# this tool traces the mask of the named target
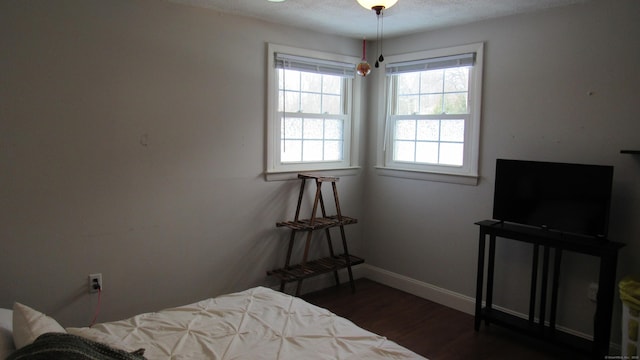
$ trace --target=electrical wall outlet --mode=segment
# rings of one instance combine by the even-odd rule
[[[587,293],[587,297],[590,301],[595,302],[597,302],[598,288],[598,284],[594,282],[593,282],[589,284]]]
[[[94,274],[89,274],[88,279],[89,293],[95,293],[99,291],[104,289],[103,286],[102,274],[101,273],[98,273]]]

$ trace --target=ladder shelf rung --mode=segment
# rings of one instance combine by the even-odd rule
[[[276,223],[276,227],[287,227],[294,230],[298,230],[309,231],[333,227],[344,225],[348,225],[357,223],[357,219],[345,216],[341,216],[341,220],[336,216],[319,217],[314,219],[312,224],[311,219],[306,219],[295,221],[284,221]]]
[[[339,177],[331,176],[324,176],[316,175],[308,173],[301,173],[297,175],[299,179],[313,179],[319,182],[337,182],[339,179]]]
[[[328,273],[348,267],[346,255],[342,254],[332,257],[328,257],[306,262],[304,265],[300,264],[290,266],[287,268],[283,268],[272,270],[267,272],[267,275],[271,276],[272,275],[277,277],[286,282],[290,282],[297,281],[325,273]],[[353,255],[349,255],[350,266],[353,266],[364,263],[364,259]]]

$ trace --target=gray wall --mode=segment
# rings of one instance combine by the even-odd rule
[[[272,285],[264,270],[282,265],[286,234],[274,227],[275,222],[292,216],[298,183],[263,181],[265,123],[266,41],[358,56],[360,40],[324,35],[196,8],[155,1],[2,1],[0,10],[0,306],[7,307],[16,299],[57,317],[66,326],[87,324],[97,298],[86,293],[86,275],[93,272],[104,273],[103,322],[256,285]],[[360,219],[360,224],[346,228],[355,254],[364,255],[369,264],[465,295],[473,297],[477,246],[476,221],[491,216],[494,164],[497,157],[607,164],[616,166],[610,238],[629,244],[622,252],[619,274],[640,273],[637,257],[640,245],[640,158],[618,153],[622,148],[640,148],[640,125],[634,112],[639,94],[639,4],[636,0],[601,1],[528,15],[504,18],[384,41],[387,55],[484,41],[486,45],[480,167],[481,178],[477,187],[379,176],[374,169],[379,136],[374,106],[377,96],[374,74],[365,95],[371,106],[363,123],[363,176],[344,176],[338,184],[344,213]],[[596,279],[597,264],[587,257],[567,256],[564,264],[561,324],[589,333],[591,305],[586,299],[587,283]],[[497,303],[523,312],[530,254],[525,246],[500,245],[497,280],[507,285],[496,296]]]
[[[478,186],[470,186],[411,180],[379,176],[373,168],[375,157],[368,158],[365,205],[367,260],[378,267],[465,295],[474,296],[477,252],[477,228],[473,222],[492,217],[495,158],[505,158],[615,165],[610,239],[628,244],[621,252],[618,275],[640,274],[640,155],[620,155],[620,149],[640,149],[640,120],[635,110],[640,99],[640,1],[596,1],[590,3],[521,16],[515,16],[385,41],[385,53],[396,54],[485,41],[483,104],[480,153],[480,180]],[[593,305],[586,299],[588,283],[597,280],[598,263],[592,257],[567,255],[563,259],[559,317],[560,324],[591,335]],[[497,304],[522,313],[528,313],[528,289],[532,249],[525,245],[499,242],[496,270],[497,289],[494,298]],[[368,139],[380,139],[380,127],[373,127]],[[371,155],[377,151],[377,142],[372,142],[367,149]],[[375,113],[375,104],[371,103],[370,115]]]
[[[359,40],[295,30],[212,11],[153,0],[4,1],[0,3],[0,182],[0,306],[9,308],[16,299],[54,316],[65,325],[85,325],[91,320],[97,296],[87,294],[87,274],[101,272],[104,280],[101,320],[112,320],[143,311],[155,310],[257,285],[274,285],[266,276],[266,270],[283,266],[288,232],[274,227],[276,222],[293,217],[299,184],[295,181],[265,182],[263,175],[265,159],[266,43],[270,42],[359,56]],[[355,217],[361,216],[361,189],[358,176],[349,176],[338,182],[343,213]],[[346,230],[355,254],[358,250],[361,225],[353,225]]]

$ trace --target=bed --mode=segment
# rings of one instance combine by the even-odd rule
[[[0,320],[5,325],[0,325],[0,359],[4,360],[10,352],[15,359],[31,359],[17,355],[52,339],[51,335],[75,341],[79,339],[87,347],[103,346],[97,350],[103,355],[108,350],[117,353],[104,359],[323,359],[425,359],[417,354],[381,336],[360,328],[348,320],[298,298],[264,287],[256,287],[247,290],[204,300],[191,304],[155,312],[140,314],[127,319],[97,324],[89,328],[63,328],[53,319],[20,303],[15,303],[12,310],[3,309],[0,313]]]

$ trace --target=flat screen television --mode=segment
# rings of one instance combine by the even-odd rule
[[[560,232],[603,238],[607,237],[612,186],[613,166],[498,159],[496,165],[493,218],[501,221],[540,227]]]

